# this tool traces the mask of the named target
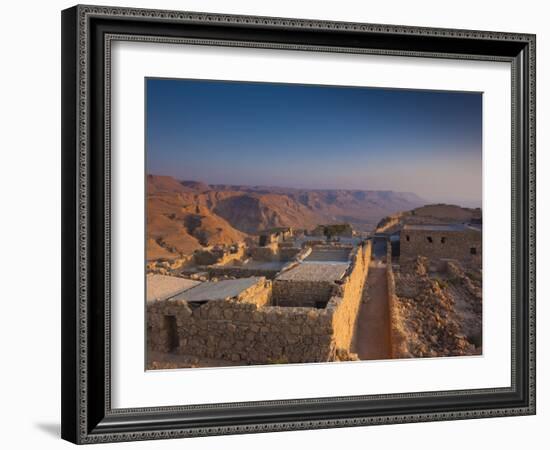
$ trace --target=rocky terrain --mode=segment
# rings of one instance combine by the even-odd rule
[[[481,208],[467,208],[455,205],[441,204],[432,204],[419,207],[411,210],[390,215],[385,217],[377,223],[376,230],[380,232],[392,233],[399,230],[405,224],[415,225],[420,224],[444,224],[470,222],[472,220],[481,218]]]
[[[311,190],[262,186],[213,185],[216,190],[245,192],[252,195],[271,195],[282,196],[297,204],[302,206],[315,215],[315,219],[318,223],[345,222],[352,224],[357,230],[372,230],[378,221],[386,215],[420,206],[426,204],[424,200],[412,193],[389,191],[351,190],[330,189],[326,190]]]
[[[314,229],[318,224],[344,222],[351,223],[356,229],[371,230],[382,217],[426,203],[414,194],[388,191],[332,190],[309,190],[263,186],[209,185],[199,181],[179,181],[169,176],[147,175],[147,260],[178,258],[206,246],[241,242],[262,230],[274,227],[291,227],[303,229]]]
[[[199,201],[200,192],[183,185],[171,177],[147,176],[147,260],[166,259],[173,259],[190,254],[194,251],[208,245],[229,244],[242,241],[246,238],[246,234],[236,229],[228,222],[220,216],[215,214],[206,206],[206,202]]]
[[[401,267],[395,274],[395,298],[392,319],[394,336],[398,336],[399,345],[393,350],[398,352],[394,357],[428,357],[477,355],[481,354],[482,316],[481,271],[465,270],[457,263],[448,261],[444,269],[434,272],[429,270],[429,261],[423,257],[419,257],[411,267]]]

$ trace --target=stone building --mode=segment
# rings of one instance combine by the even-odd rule
[[[353,251],[354,246],[334,245],[318,245],[307,249],[302,264],[298,264],[283,271],[273,281],[273,304],[279,306],[298,306],[324,308],[330,299],[333,288],[345,275],[351,263],[350,257]]]
[[[349,237],[353,237],[354,233],[353,227],[347,223],[343,223],[341,224],[332,224],[318,225],[312,232],[313,235],[320,236],[326,236],[327,238],[331,238],[336,236]]]
[[[280,243],[290,238],[294,235],[293,229],[290,227],[278,227],[265,230],[260,233],[259,240],[259,246],[261,247],[268,246],[272,244]]]
[[[335,262],[314,262],[300,264],[282,273],[276,277],[273,283],[273,304],[278,306],[299,307],[307,307],[324,308],[330,300],[335,284],[343,278],[349,266],[349,263]]]
[[[313,264],[303,262],[288,269],[289,274],[295,267],[305,267],[290,275],[284,283],[300,285],[298,291],[302,292],[301,282],[305,281],[308,286],[310,296],[316,289],[322,297],[322,305],[310,306],[277,306],[273,299],[277,291],[273,287],[274,282],[262,277],[206,282],[188,286],[174,281],[173,292],[184,289],[174,295],[147,303],[147,332],[148,348],[153,351],[191,356],[203,359],[211,359],[243,364],[253,364],[315,362],[356,359],[349,351],[371,256],[371,243],[353,248],[349,256],[349,262],[332,265],[324,262],[320,263],[322,270],[311,270]]]
[[[481,264],[482,242],[482,237],[481,226],[472,224],[436,224],[432,225],[426,224],[421,224],[411,225],[404,225],[400,233],[400,261],[402,262],[413,259],[419,256],[438,259],[456,259],[463,262]]]

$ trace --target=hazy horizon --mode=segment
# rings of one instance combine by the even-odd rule
[[[430,199],[426,199],[411,191],[401,191],[389,189],[351,189],[336,187],[331,187],[317,188],[313,187],[309,188],[301,188],[293,186],[283,185],[272,185],[258,184],[254,185],[241,183],[212,182],[208,183],[203,180],[195,179],[183,179],[170,175],[155,173],[148,173],[149,176],[169,176],[181,182],[203,183],[212,186],[235,186],[253,188],[278,189],[319,191],[336,191],[340,190],[357,191],[390,192],[404,194],[410,194],[414,195],[427,204],[438,204],[436,203],[453,204],[459,206],[473,208],[481,208],[482,204],[464,202],[442,201],[431,201]]]
[[[363,190],[413,193],[429,203],[450,203],[473,207],[481,206],[482,135],[481,131],[482,97],[480,93],[451,92],[234,82],[191,80],[147,79],[147,153],[147,172],[151,174],[168,175],[181,180],[200,181],[209,184],[243,185],[316,190]]]

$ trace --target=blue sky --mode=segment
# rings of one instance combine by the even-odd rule
[[[146,79],[146,137],[147,173],[173,176],[179,179],[199,180],[209,183],[265,185],[318,189],[369,189],[413,192],[430,201],[443,201],[479,206],[481,202],[482,113],[482,94],[474,93],[285,84],[166,79]]]

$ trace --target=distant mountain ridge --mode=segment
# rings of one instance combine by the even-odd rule
[[[427,203],[419,197],[411,193],[384,191],[334,189],[321,190],[262,186],[230,185],[220,184],[210,185],[199,181],[189,180],[179,181],[169,176],[147,175],[147,215],[148,259],[168,258],[189,253],[206,245],[227,244],[244,240],[247,236],[256,234],[261,230],[273,227],[288,226],[296,228],[311,229],[320,224],[327,223],[349,222],[357,229],[373,229],[382,218],[400,211],[410,210]]]
[[[425,200],[413,193],[405,192],[366,190],[334,189],[309,189],[263,186],[231,185],[216,184],[210,186],[213,190],[221,191],[244,192],[257,195],[279,195],[288,197],[299,205],[305,206],[310,212],[315,214],[321,222],[350,222],[357,228],[372,229],[382,217],[386,216],[388,211],[398,212],[427,204]]]

